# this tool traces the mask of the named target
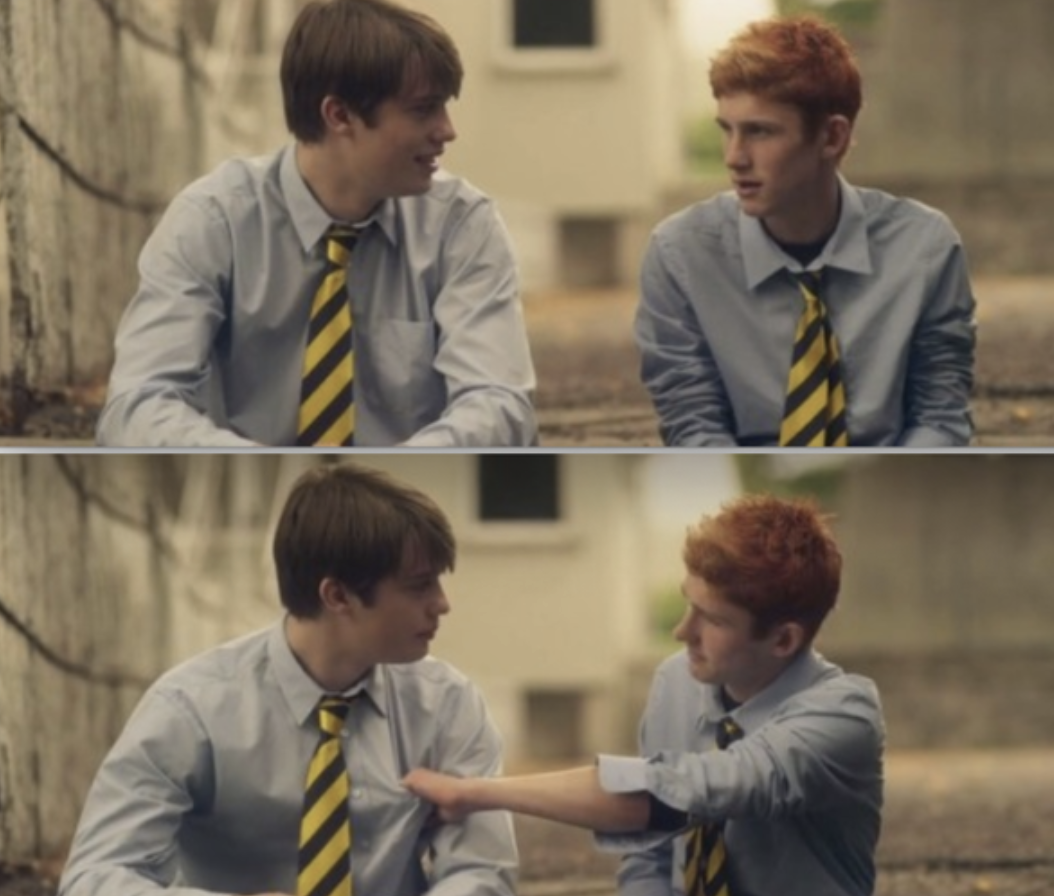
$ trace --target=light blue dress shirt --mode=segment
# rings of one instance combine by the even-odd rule
[[[230,161],[178,194],[145,246],[139,261],[140,287],[120,322],[108,396],[97,427],[97,441],[106,446],[230,446],[295,444],[305,345],[312,301],[324,271],[323,235],[333,222],[303,181],[291,146],[270,157]],[[354,249],[348,285],[355,330],[356,446],[468,447],[523,446],[537,442],[536,423],[530,397],[535,384],[513,256],[505,229],[491,201],[464,181],[440,172],[428,194],[384,201]]]
[[[319,737],[313,711],[323,693],[295,660],[279,624],[201,655],[167,673],[149,689],[99,771],[89,793],[59,890],[60,896],[140,896],[165,890],[175,896],[200,896],[205,893],[295,893],[299,830],[307,768]],[[512,896],[517,855],[510,816],[499,811],[475,815],[463,825],[425,826],[431,809],[400,786],[402,776],[421,765],[461,776],[499,774],[501,743],[478,693],[464,677],[442,661],[427,659],[414,664],[378,667],[350,693],[366,694],[353,702],[343,733],[343,747],[351,780],[352,862],[355,893],[391,896]]]
[[[648,791],[667,805],[690,814],[692,822],[725,821],[725,840],[737,896],[870,896],[875,882],[874,854],[879,835],[883,788],[884,726],[876,686],[868,679],[846,673],[807,650],[763,691],[730,713],[723,708],[718,688],[693,679],[684,651],[666,660],[657,670],[641,726],[641,758],[601,756],[598,761],[601,786],[612,792]],[[619,872],[620,896],[682,896],[686,836],[653,834],[597,836],[601,848],[628,853]],[[730,714],[746,735],[721,752],[714,747],[718,720]]]
[[[734,193],[725,193],[679,212],[656,228],[643,263],[636,335],[642,358],[642,379],[653,398],[665,444],[679,446],[778,445],[797,323],[804,303],[794,275],[804,269],[768,236],[758,219],[743,214]],[[973,381],[975,306],[960,238],[944,215],[917,202],[851,186],[841,178],[842,211],[836,230],[808,270],[826,269],[823,298],[841,350],[847,398],[847,423],[852,446],[945,447],[967,445],[973,433],[969,402]]]

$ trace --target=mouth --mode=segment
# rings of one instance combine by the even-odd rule
[[[761,183],[757,181],[747,180],[734,180],[733,183],[736,193],[742,198],[749,198],[757,195],[760,191],[761,187]]]
[[[440,165],[439,160],[441,153],[435,153],[437,154],[425,155],[415,157],[415,162],[420,166],[425,169],[431,174],[436,173],[439,169]]]
[[[433,640],[437,636],[438,629],[433,629],[426,631],[419,634],[418,638],[422,640],[429,641]]]

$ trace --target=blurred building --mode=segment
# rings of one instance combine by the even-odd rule
[[[363,459],[431,493],[449,515],[459,539],[458,567],[447,588],[454,609],[442,628],[433,652],[457,665],[481,687],[506,742],[507,757],[514,760],[576,757],[600,750],[633,749],[637,710],[624,699],[631,671],[648,649],[647,603],[644,599],[646,529],[643,512],[643,457],[638,455],[379,455]]]
[[[459,545],[457,570],[445,581],[454,611],[445,621],[433,649],[478,683],[504,736],[510,759],[580,756],[601,749],[632,748],[637,710],[622,699],[630,671],[647,653],[647,522],[643,511],[645,457],[637,455],[370,455],[361,462],[387,471],[431,495],[450,517]],[[270,533],[295,477],[319,460],[308,456],[248,457],[206,455],[187,458],[167,529],[173,563],[168,571],[172,621],[163,665],[168,665],[236,635],[269,624],[280,612],[270,553]]]
[[[858,128],[858,146],[847,159],[847,171],[860,181],[924,201],[946,212],[960,231],[974,270],[995,273],[1028,274],[1054,272],[1054,257],[1048,249],[1054,233],[1049,212],[1054,196],[1054,97],[1054,56],[1050,51],[1050,37],[1054,30],[1054,3],[1045,0],[884,0],[874,51],[865,70],[865,105]]]
[[[462,139],[450,149],[449,166],[497,198],[517,248],[525,286],[602,286],[635,280],[640,248],[657,212],[663,191],[683,176],[682,126],[679,87],[681,66],[673,0],[411,0],[410,4],[440,20],[456,40],[466,65],[466,85],[454,111]]]
[[[680,81],[684,71],[674,0],[625,3],[620,0],[406,0],[406,4],[437,19],[455,39],[466,69],[465,89],[451,110],[461,138],[450,149],[445,165],[496,198],[513,240],[525,288],[610,285],[635,280],[641,247],[662,206],[663,193],[684,176]],[[223,128],[215,116],[209,135],[209,158],[213,164],[230,153],[266,151],[286,141],[278,79],[281,46],[301,0],[187,0],[217,91],[212,101],[226,112]]]

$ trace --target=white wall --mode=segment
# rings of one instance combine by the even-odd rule
[[[387,470],[430,493],[450,516],[459,542],[458,569],[446,582],[453,609],[434,645],[435,654],[457,665],[481,687],[506,739],[509,756],[522,756],[526,751],[525,695],[530,689],[576,692],[586,696],[585,747],[611,746],[611,728],[619,723],[619,690],[629,663],[646,650],[647,610],[643,557],[646,540],[641,498],[643,457],[618,455],[571,455],[561,457],[562,504],[567,516],[560,524],[481,524],[475,518],[475,456],[364,456],[361,461]]]

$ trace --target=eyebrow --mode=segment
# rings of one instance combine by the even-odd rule
[[[738,126],[742,127],[749,126],[777,127],[781,127],[781,122],[772,119],[758,118],[749,118],[738,122]],[[732,124],[722,117],[718,116],[715,121],[720,127],[732,127]]]
[[[686,602],[699,614],[705,618],[711,620],[726,623],[730,621],[725,615],[718,613],[714,613],[699,606],[690,599],[686,593],[682,584],[680,591]]]
[[[431,92],[433,93],[422,94],[414,93],[405,95],[401,98],[404,103],[411,105],[424,104],[445,103],[449,101],[450,97],[443,93],[439,92]]]
[[[401,577],[403,581],[409,583],[425,582],[439,578],[441,574],[439,570],[433,569],[403,573]]]

